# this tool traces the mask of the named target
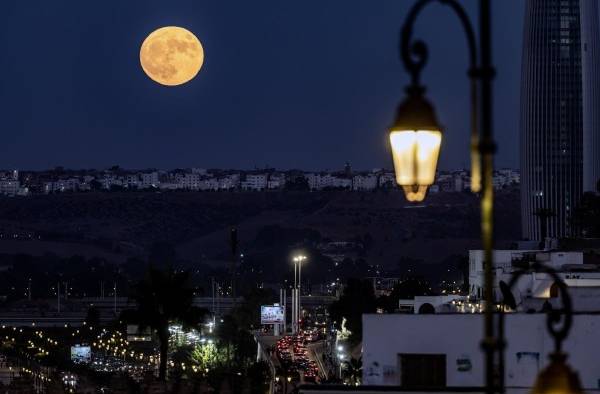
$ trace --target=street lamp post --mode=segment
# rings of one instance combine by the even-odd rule
[[[296,333],[299,329],[299,324],[301,308],[301,271],[302,263],[306,261],[307,257],[304,255],[298,255],[293,257],[294,267],[294,286],[293,295],[294,293],[293,302],[293,333]]]
[[[468,72],[471,83],[471,134],[472,190],[479,191],[481,178],[481,234],[484,252],[485,286],[484,293],[485,309],[484,338],[482,344],[485,354],[486,366],[485,373],[486,389],[489,394],[498,390],[498,378],[495,373],[495,359],[502,346],[497,339],[494,332],[493,289],[493,166],[493,155],[495,151],[492,126],[492,83],[495,73],[491,59],[491,7],[490,0],[479,0],[479,53],[477,53],[477,45],[474,30],[464,9],[456,0],[418,0],[411,9],[402,28],[400,51],[404,66],[411,75],[411,85],[407,88],[408,98],[399,106],[395,122],[389,133],[393,156],[397,183],[402,186],[409,201],[420,201],[424,199],[428,186],[433,183],[442,135],[432,106],[424,97],[425,89],[420,83],[420,74],[427,60],[428,52],[426,44],[420,40],[412,41],[413,26],[419,14],[426,5],[435,2],[449,6],[458,17],[466,34],[470,60],[470,68]],[[482,100],[477,100],[480,93]]]
[[[413,26],[421,10],[427,5],[434,2],[449,6],[459,18],[466,34],[470,58],[469,76],[471,84],[471,129],[472,191],[481,193],[481,234],[484,253],[484,300],[485,304],[483,349],[485,353],[485,380],[487,393],[504,392],[504,315],[500,312],[498,331],[495,330],[493,279],[493,157],[495,150],[492,128],[492,83],[495,73],[491,60],[491,0],[479,0],[479,48],[475,38],[474,30],[464,9],[456,0],[418,0],[411,9],[402,28],[400,51],[404,66],[411,75],[411,84],[407,89],[408,96],[398,108],[396,119],[389,132],[397,183],[403,188],[408,201],[421,201],[425,198],[428,186],[433,184],[442,135],[433,107],[424,97],[425,89],[420,83],[420,74],[427,60],[428,54],[427,46],[420,40],[412,41]],[[561,345],[568,333],[572,320],[571,302],[565,285],[552,269],[535,263],[531,268],[551,276],[561,291],[564,305],[562,311],[552,311],[548,317],[548,330],[555,340],[555,351],[551,355],[551,364],[538,377],[533,392],[537,394],[582,392],[577,374],[568,367]],[[508,288],[512,287],[523,272],[514,275]],[[561,330],[555,327],[564,313],[564,321]],[[505,295],[505,304],[507,295],[513,302],[512,308],[516,308],[512,294]]]

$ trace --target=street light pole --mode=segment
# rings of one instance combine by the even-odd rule
[[[294,257],[294,286],[292,290],[292,334],[295,334],[297,330],[297,259],[298,258]]]
[[[302,263],[308,258],[304,255],[299,255],[293,258],[295,266],[297,265],[298,273],[298,282],[296,286],[296,330],[299,331],[299,326],[301,311],[301,293],[302,289],[301,280],[301,271]]]
[[[496,355],[501,351],[502,346],[495,336],[494,325],[493,262],[493,208],[494,204],[493,183],[493,156],[495,152],[492,123],[493,112],[492,99],[492,87],[495,71],[492,65],[491,50],[492,46],[491,33],[491,7],[490,0],[479,0],[479,58],[478,58],[476,41],[473,27],[464,9],[457,0],[419,0],[412,7],[402,28],[400,53],[405,67],[412,77],[412,84],[408,91],[423,93],[424,89],[420,84],[420,74],[427,60],[428,54],[427,47],[422,40],[412,41],[413,26],[421,10],[428,4],[435,2],[449,6],[459,18],[466,34],[470,58],[470,68],[468,74],[471,81],[471,127],[472,191],[479,191],[478,179],[481,179],[481,234],[484,253],[484,293],[485,309],[484,338],[482,344],[485,354],[486,365],[485,370],[486,393],[495,393],[499,388],[495,368]],[[420,122],[424,119],[417,116],[408,120]],[[398,118],[396,124],[404,124]],[[478,100],[478,92],[481,96],[481,101]],[[398,115],[407,116],[399,111]],[[424,111],[424,115],[434,115],[428,113]]]

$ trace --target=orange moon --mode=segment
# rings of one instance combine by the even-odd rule
[[[199,40],[193,33],[186,29],[174,26],[165,26],[154,31],[143,41],[140,51],[140,61],[142,68],[149,78],[162,85],[175,86],[183,84],[194,78],[200,70],[204,61],[204,50]]]

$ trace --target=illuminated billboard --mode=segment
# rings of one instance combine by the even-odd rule
[[[284,324],[284,311],[282,306],[272,305],[262,305],[261,308],[261,324]]]
[[[91,360],[91,347],[89,346],[76,345],[71,347],[71,360],[75,363],[89,363]]]

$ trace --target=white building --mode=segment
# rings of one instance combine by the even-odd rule
[[[181,189],[192,190],[199,190],[201,183],[201,175],[197,173],[186,173],[182,174],[177,174],[176,178],[176,182],[178,186],[177,188]]]
[[[413,315],[406,314],[363,315],[363,385],[395,385],[405,389],[426,389],[432,392],[455,388],[479,388],[484,386],[484,355],[481,348],[484,315],[478,314]],[[532,387],[539,372],[548,365],[548,356],[554,349],[553,339],[547,332],[546,314],[521,314],[511,313],[505,319],[506,348],[505,353],[505,383],[508,393],[526,393]],[[585,391],[597,390],[600,367],[597,350],[600,345],[600,339],[597,334],[600,323],[600,314],[576,314],[568,337],[562,347],[569,354],[568,363],[577,371]]]
[[[500,281],[509,282],[513,273],[521,269],[526,268],[533,262],[539,262],[554,269],[568,286],[577,287],[600,287],[600,272],[596,266],[584,264],[583,252],[550,251],[494,250],[494,298],[500,301],[501,293],[499,286]],[[551,277],[544,273],[530,272],[520,278],[513,291],[518,299],[533,298],[549,299],[552,286],[554,282]],[[472,297],[479,300],[483,297],[484,271],[482,250],[469,250],[469,292]]]
[[[454,173],[443,173],[438,175],[436,179],[436,184],[439,186],[439,190],[445,192],[462,192],[464,189],[469,187],[470,183],[467,179],[467,175],[462,172],[456,172]]]
[[[164,190],[176,190],[180,188],[180,184],[172,182],[160,182],[159,186],[159,189]]]
[[[159,180],[159,176],[158,172],[154,171],[154,172],[145,173],[141,173],[140,176],[140,187],[143,188],[157,188],[160,182]]]
[[[395,174],[391,172],[387,172],[380,174],[378,183],[379,187],[392,187],[396,185]]]
[[[268,174],[247,174],[245,180],[241,184],[242,190],[263,190],[267,188],[268,182]]]
[[[214,191],[219,190],[220,186],[220,182],[218,179],[214,178],[205,178],[207,179],[202,179],[199,184],[199,189],[205,191]]]
[[[238,174],[231,174],[219,178],[218,181],[218,188],[222,190],[224,190],[237,189],[240,185],[240,175]]]
[[[376,174],[369,174],[365,175],[355,175],[352,179],[352,190],[359,190],[363,191],[368,190],[373,190],[377,188],[378,184],[378,178]]]
[[[104,177],[98,180],[104,189],[111,189],[112,186],[117,186],[121,187],[124,186],[123,181],[121,178],[116,176],[112,174],[106,174]]]
[[[305,179],[306,177],[310,189],[313,190],[320,190],[321,186],[320,185],[321,181],[320,180],[322,175],[321,174],[311,173],[307,173],[309,174],[305,174]]]
[[[80,180],[76,178],[71,178],[67,179],[60,179],[53,182],[48,182],[44,184],[44,193],[48,194],[51,193],[75,192],[80,190]]]
[[[4,180],[0,180],[0,195],[15,196],[21,194],[21,189],[22,189],[18,180],[6,179],[2,179]]]
[[[341,176],[336,176],[328,173],[324,174],[313,173],[309,173],[305,175],[307,179],[309,186],[311,190],[320,190],[328,188],[345,188],[349,189],[352,188],[352,178],[349,178]]]
[[[128,188],[138,188],[141,182],[140,181],[138,174],[127,174],[123,179],[123,185],[127,187]]]
[[[269,175],[267,186],[268,189],[281,189],[285,186],[286,180],[285,175],[281,173],[274,173]]]
[[[352,179],[350,178],[332,176],[330,180],[330,184],[329,187],[334,188],[339,188],[350,189],[352,186]]]

